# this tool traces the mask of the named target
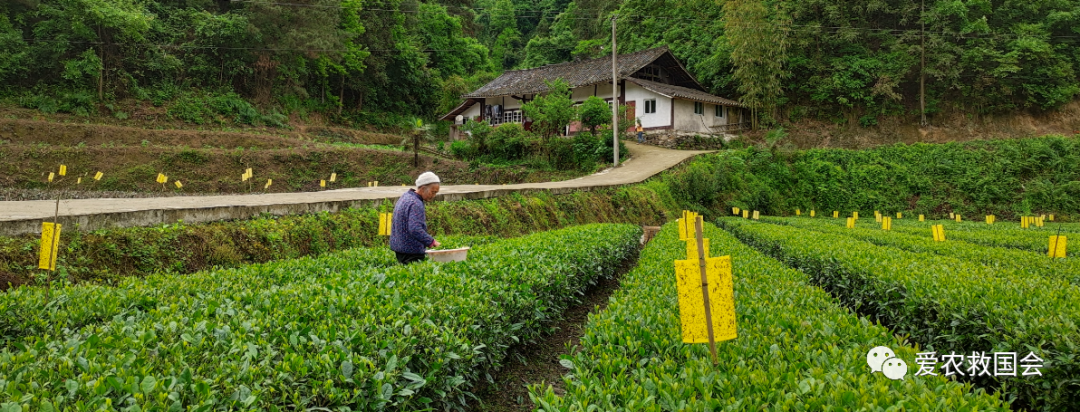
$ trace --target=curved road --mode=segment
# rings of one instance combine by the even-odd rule
[[[122,199],[77,199],[60,201],[60,223],[69,228],[74,224],[84,231],[113,227],[146,226],[175,222],[196,223],[232,219],[245,219],[265,213],[280,215],[326,211],[334,212],[351,207],[362,207],[398,197],[408,188],[399,186],[365,187],[312,192],[264,194]],[[497,197],[512,192],[547,191],[558,194],[638,183],[699,154],[711,152],[673,150],[625,142],[633,158],[617,167],[576,179],[552,182],[502,185],[443,185],[436,199],[448,201]],[[40,233],[41,221],[52,221],[56,201],[40,200],[36,201],[0,201],[0,237]]]

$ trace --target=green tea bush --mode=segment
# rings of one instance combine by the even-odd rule
[[[960,410],[1009,411],[1001,398],[939,376],[890,380],[880,374],[872,374],[866,362],[866,352],[877,346],[888,346],[911,366],[918,350],[888,329],[851,313],[825,292],[810,284],[805,274],[753,250],[710,224],[705,224],[705,237],[710,239],[711,249],[732,257],[738,338],[716,344],[718,365],[713,365],[707,345],[682,343],[674,266],[674,260],[686,258],[685,243],[678,239],[675,224],[667,224],[642,252],[636,268],[621,277],[621,288],[615,292],[605,310],[590,316],[579,345],[560,362],[569,369],[560,386],[566,391],[558,396],[550,385],[530,385],[530,396],[541,412],[617,411],[621,412],[798,410]]]

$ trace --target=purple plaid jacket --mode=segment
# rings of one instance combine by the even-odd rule
[[[430,246],[435,241],[427,232],[425,207],[421,198],[414,189],[410,190],[401,196],[395,204],[391,226],[390,247],[392,251],[403,253],[418,254],[425,254],[426,246]]]

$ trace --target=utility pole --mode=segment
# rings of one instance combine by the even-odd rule
[[[920,12],[921,28],[921,59],[920,82],[920,113],[921,115],[920,126],[925,127],[928,125],[926,118],[925,99],[925,19],[924,12],[925,0],[922,0]]]
[[[612,35],[612,44],[612,120],[614,157],[613,163],[615,167],[619,165],[619,151],[618,108],[619,104],[618,95],[618,78],[617,61],[616,38],[616,16],[614,14],[611,19]]]

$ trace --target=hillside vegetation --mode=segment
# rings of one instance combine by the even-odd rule
[[[342,124],[396,125],[414,116],[433,118],[457,104],[458,97],[506,70],[609,54],[610,17],[617,16],[620,53],[666,45],[711,92],[738,98],[762,109],[763,120],[795,121],[808,118],[870,127],[895,116],[917,121],[922,59],[925,50],[926,106],[932,122],[949,111],[984,114],[1055,110],[1080,95],[1080,1],[1026,2],[931,0],[922,8],[915,2],[795,0],[662,1],[648,0],[297,0],[293,2],[184,0],[49,1],[19,0],[0,4],[0,93],[8,103],[45,111],[130,118],[132,100],[163,109],[170,118],[196,124],[286,125],[290,116],[305,118],[316,112]]]

